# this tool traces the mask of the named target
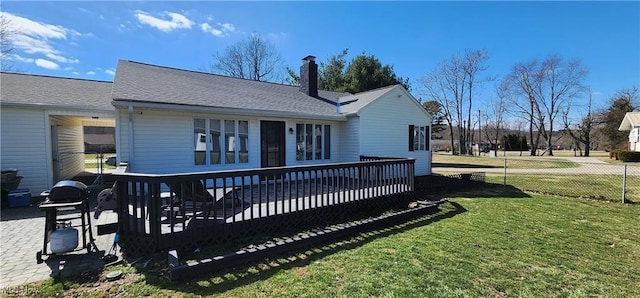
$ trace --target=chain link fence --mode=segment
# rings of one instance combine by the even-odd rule
[[[524,191],[535,192],[544,194],[628,203],[640,203],[640,165],[630,164],[567,160],[561,159],[490,158],[477,158],[461,157],[459,162],[455,161],[456,157],[448,157],[448,163],[442,163],[434,162],[433,173],[446,175],[472,173],[485,173],[485,181],[494,184],[509,185]]]

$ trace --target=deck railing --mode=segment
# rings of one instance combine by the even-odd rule
[[[414,159],[395,159],[367,157],[366,161],[330,164],[227,171],[160,175],[136,173],[113,173],[116,182],[115,191],[118,202],[118,232],[123,250],[131,255],[148,254],[165,249],[197,247],[205,243],[223,243],[233,238],[250,236],[258,232],[271,233],[300,226],[321,224],[366,208],[392,208],[408,200],[406,194],[414,190]]]

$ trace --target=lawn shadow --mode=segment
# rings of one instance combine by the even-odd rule
[[[458,196],[490,198],[530,198],[530,196],[522,190],[510,185],[506,185],[494,183],[489,183],[484,181],[484,175],[480,172],[477,180],[465,179],[460,174],[444,175],[439,175],[435,174],[426,176],[415,177],[415,188],[412,196],[417,200],[424,200],[426,199],[435,200],[442,197],[451,196]]]
[[[221,294],[232,289],[265,279],[283,270],[288,270],[308,265],[313,262],[342,250],[353,249],[380,238],[399,233],[456,216],[467,211],[464,207],[455,202],[445,202],[431,214],[424,215],[380,229],[370,230],[344,237],[336,238],[327,243],[305,247],[301,247],[283,254],[276,254],[269,258],[248,262],[243,265],[225,269],[207,274],[206,278],[195,278],[177,282],[172,282],[161,272],[152,272],[144,273],[148,284],[153,284],[160,288],[197,295]]]

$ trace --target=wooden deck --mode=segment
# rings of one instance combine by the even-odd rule
[[[357,212],[359,208],[368,208],[378,205],[387,205],[396,201],[401,204],[406,195],[413,191],[414,159],[382,159],[348,163],[203,173],[192,173],[171,175],[115,174],[118,202],[119,227],[124,249],[135,249],[149,252],[189,242],[220,241],[231,238],[239,231],[246,234],[253,230],[265,231],[271,229],[277,231],[283,227],[297,226],[298,222],[323,222],[323,218],[333,218],[338,213],[347,214]]]

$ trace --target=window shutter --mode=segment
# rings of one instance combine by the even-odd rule
[[[409,151],[414,151],[414,125],[409,125],[409,136],[408,141],[409,139],[408,145],[409,147]]]
[[[430,148],[431,130],[429,125],[426,126],[425,137],[425,150],[429,151],[430,149]]]

